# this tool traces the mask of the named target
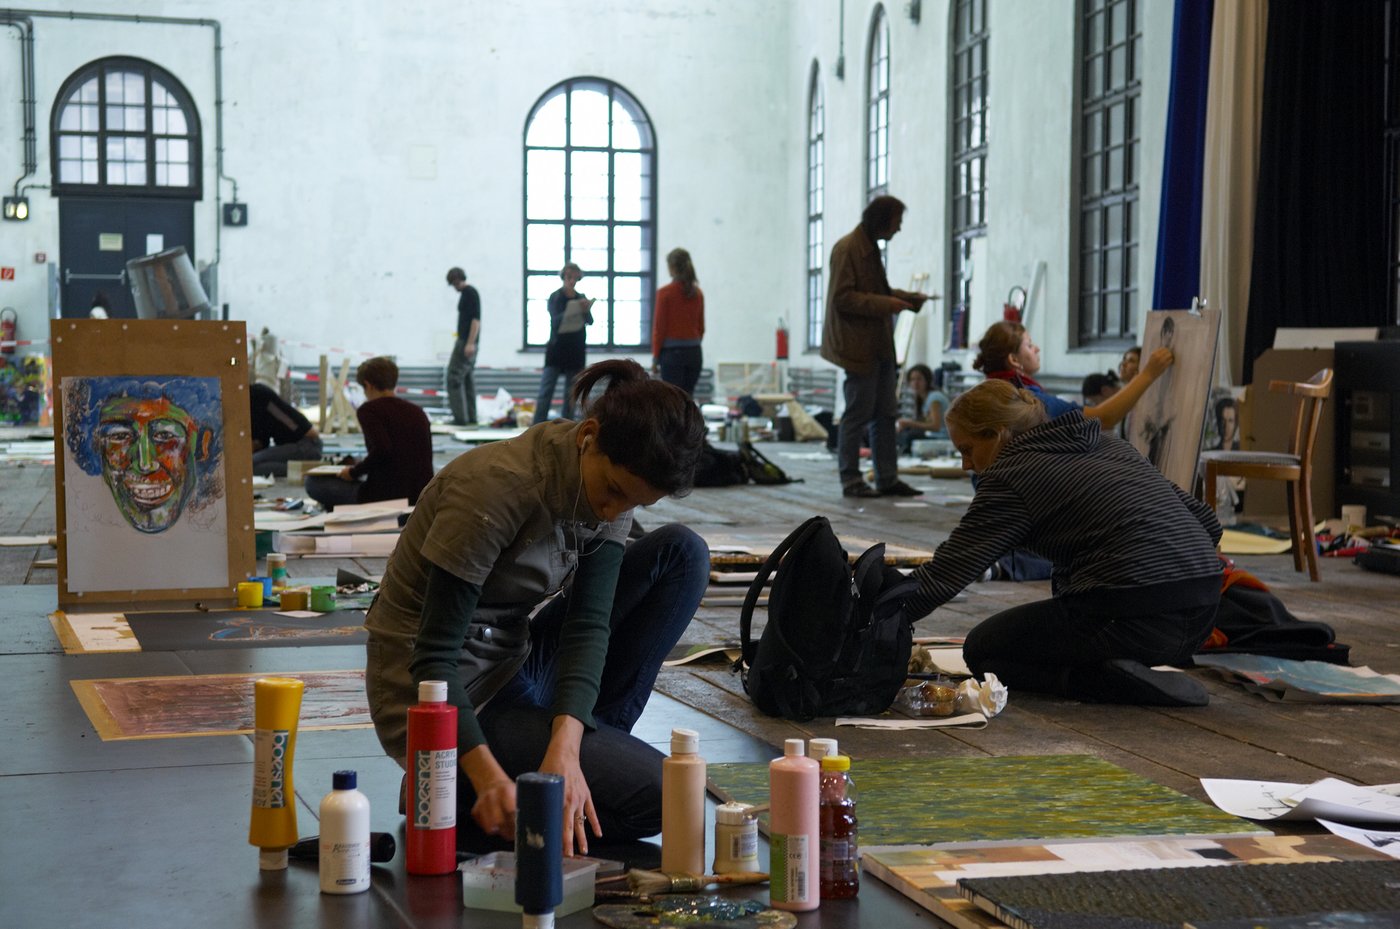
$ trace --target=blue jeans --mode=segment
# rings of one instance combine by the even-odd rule
[[[693,616],[709,581],[709,554],[705,541],[685,526],[668,525],[649,532],[629,544],[620,569],[611,618],[612,629],[594,713],[597,729],[584,732],[579,761],[599,816],[605,842],[629,841],[658,833],[661,825],[661,751],[629,734],[646,705],[662,661],[681,636]],[[531,653],[514,678],[492,697],[478,717],[493,755],[510,777],[538,769],[550,739],[553,715],[550,709],[560,664],[559,636],[568,607],[568,592],[544,606],[531,621]],[[459,775],[459,841],[475,848],[492,845],[469,815],[475,796],[469,780]]]
[[[659,375],[662,380],[679,387],[692,397],[701,372],[703,363],[702,349],[699,345],[677,346],[663,347],[658,357]]]
[[[564,380],[561,417],[565,419],[572,419],[574,411],[572,391],[574,379],[581,369],[566,369],[555,366],[546,365],[543,369],[535,409],[535,422],[544,422],[549,418],[556,382],[562,374]]]
[[[336,506],[357,504],[362,483],[357,480],[344,480],[337,476],[323,475],[312,475],[305,478],[304,489],[306,494],[329,511]]]
[[[843,487],[863,481],[860,463],[860,449],[868,427],[873,424],[872,453],[877,489],[893,485],[897,479],[896,425],[898,410],[895,362],[891,359],[877,362],[873,372],[864,376],[846,372],[844,384],[845,409],[841,416],[838,457],[840,479]]]

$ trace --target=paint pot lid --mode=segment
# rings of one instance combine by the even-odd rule
[[[288,851],[285,847],[281,849],[260,849],[259,858],[259,869],[267,871],[288,869]]]
[[[426,680],[419,683],[419,702],[424,703],[445,703],[447,698],[447,685],[446,681]]]
[[[671,735],[671,754],[686,753],[692,754],[698,752],[699,734],[696,730],[684,728],[673,728]]]
[[[341,770],[333,772],[333,789],[338,790],[353,790],[357,788],[357,772],[353,770]]]
[[[834,755],[838,753],[838,744],[836,739],[832,738],[814,738],[808,740],[809,748],[809,756],[816,759],[820,759],[830,755]]]
[[[751,805],[740,803],[726,803],[716,806],[715,811],[716,823],[740,826],[755,823]]]

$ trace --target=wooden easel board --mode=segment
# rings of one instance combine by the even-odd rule
[[[251,574],[255,563],[252,511],[250,414],[245,323],[228,321],[59,319],[51,323],[54,377],[56,508],[58,531],[58,601],[60,606],[110,604],[157,600],[229,600],[238,582]]]

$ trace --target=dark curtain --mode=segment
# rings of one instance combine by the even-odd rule
[[[1212,25],[1214,0],[1177,0],[1175,8],[1171,73],[1153,303],[1153,309],[1187,309],[1200,291],[1201,207],[1203,180],[1203,154],[1206,123]]]
[[[1270,0],[1251,283],[1244,358],[1244,382],[1251,383],[1253,361],[1272,345],[1275,330],[1282,327],[1384,326],[1387,318],[1384,151],[1385,59],[1385,0],[1349,0],[1337,3],[1314,0]]]

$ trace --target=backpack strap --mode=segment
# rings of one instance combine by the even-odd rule
[[[747,592],[740,613],[741,654],[740,661],[746,666],[751,666],[757,644],[751,640],[752,615],[758,599],[781,560],[795,545],[799,544],[829,522],[825,516],[813,516],[796,528],[774,549],[756,575]]]

